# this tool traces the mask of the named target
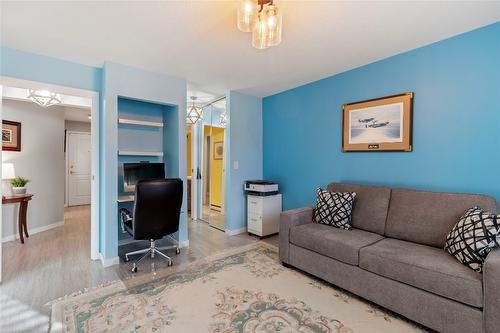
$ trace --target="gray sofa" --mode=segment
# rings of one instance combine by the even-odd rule
[[[313,206],[286,211],[281,214],[280,231],[280,259],[284,265],[292,266],[316,276],[439,332],[475,332],[500,333],[500,250],[492,251],[487,258],[481,274],[463,265],[443,250],[447,234],[467,209],[476,206],[492,212],[499,212],[499,207],[495,199],[487,196],[466,194],[423,192],[407,189],[393,189],[385,187],[334,183],[327,186],[330,191],[351,191],[357,193],[352,219],[353,230],[344,230],[312,222]]]

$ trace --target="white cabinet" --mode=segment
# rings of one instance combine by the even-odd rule
[[[277,195],[265,196],[261,196],[247,195],[247,229],[249,233],[254,234],[261,237],[277,233],[279,232],[280,214],[282,210],[282,194],[275,194]]]

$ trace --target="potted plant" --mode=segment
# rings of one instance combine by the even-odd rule
[[[17,177],[15,178],[10,180],[10,182],[13,188],[12,189],[14,195],[19,195],[26,194],[26,185],[29,181],[28,179],[21,177]]]

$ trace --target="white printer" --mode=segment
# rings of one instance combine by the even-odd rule
[[[278,184],[270,181],[260,180],[253,180],[249,181],[246,181],[244,187],[245,192],[248,194],[252,195],[265,196],[274,195],[278,193]]]
[[[247,229],[249,234],[253,234],[262,237],[278,233],[279,231],[280,214],[282,210],[282,196],[278,191],[278,184],[270,181],[260,180],[254,180],[250,181],[246,181],[244,185],[244,189],[247,195]]]

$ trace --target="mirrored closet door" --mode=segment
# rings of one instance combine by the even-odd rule
[[[225,98],[204,107],[203,112],[202,128],[200,130],[202,134],[199,137],[199,146],[201,149],[200,160],[201,182],[201,220],[208,222],[212,227],[225,231],[224,187],[225,183],[225,171],[224,167],[226,139],[226,103]]]

